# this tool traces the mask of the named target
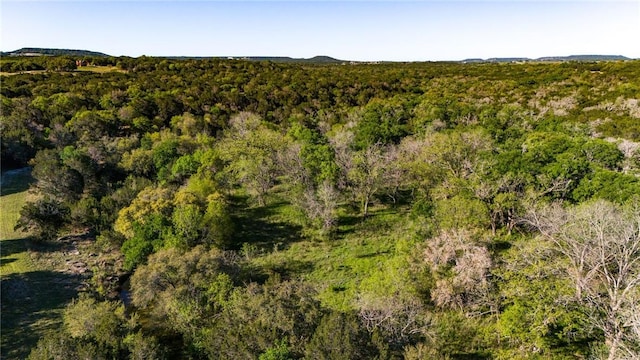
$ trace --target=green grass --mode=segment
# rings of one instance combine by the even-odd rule
[[[105,73],[112,72],[127,72],[115,66],[85,66],[83,67],[79,67],[74,71],[87,72]],[[46,73],[51,70],[30,70],[32,71],[10,72],[0,72],[0,76],[10,76],[22,74],[35,74]]]
[[[101,73],[112,72],[124,72],[126,71],[122,70],[115,66],[84,66],[76,69],[76,71],[93,72]]]
[[[316,286],[319,292],[318,298],[325,306],[339,310],[355,309],[361,297],[383,298],[387,296],[413,292],[407,274],[410,254],[415,246],[416,236],[406,208],[381,205],[371,207],[371,216],[363,218],[346,207],[340,209],[338,229],[332,238],[323,240],[304,228],[300,214],[293,206],[275,195],[269,199],[268,205],[262,207],[248,206],[245,197],[234,198],[232,210],[236,225],[236,236],[254,268],[262,270],[257,279],[274,272],[285,278],[300,279]],[[8,211],[2,211],[2,304],[2,358],[23,358],[46,331],[60,326],[60,314],[65,305],[76,295],[77,278],[60,272],[65,260],[63,251],[59,248],[30,244],[24,234],[12,230],[13,226],[19,215],[19,210],[27,195],[22,182],[4,183],[0,206]]]
[[[30,242],[27,234],[14,230],[14,226],[19,217],[19,212],[28,195],[27,190],[31,178],[28,169],[9,172],[2,175],[0,203],[0,241],[1,319],[1,339],[0,358],[5,359],[14,359],[25,358],[37,341],[46,331],[60,327],[60,314],[67,302],[75,296],[77,279],[76,277],[57,271],[56,262],[44,261],[47,257],[58,258],[63,254],[52,246],[36,246]]]
[[[280,239],[276,236],[271,238],[272,243],[261,242],[262,250],[258,255],[251,258],[252,264],[257,268],[265,269],[269,272],[277,273],[286,278],[298,278],[316,286],[319,291],[319,299],[325,306],[338,310],[347,310],[356,308],[358,299],[363,296],[374,297],[383,297],[393,293],[414,293],[408,284],[408,261],[415,244],[415,235],[405,209],[389,209],[384,206],[373,207],[370,216],[364,219],[343,209],[339,222],[339,229],[333,239],[319,240],[307,237],[301,232],[296,239]],[[287,203],[277,202],[255,211],[254,215],[263,215],[243,219],[256,222],[261,229],[269,226],[264,224],[279,224],[295,222],[295,212]],[[245,227],[252,227],[248,222]]]
[[[27,168],[26,170],[16,170],[2,174],[2,179],[0,183],[0,252],[1,256],[0,263],[0,273],[3,277],[12,274],[21,273],[36,270],[27,250],[27,234],[13,229],[19,217],[19,212],[26,199],[28,184],[32,181]]]
[[[21,74],[33,74],[44,73],[48,70],[32,70],[30,71],[12,72],[0,72],[0,76],[11,76]]]

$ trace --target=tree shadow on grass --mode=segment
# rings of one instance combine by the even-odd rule
[[[314,263],[309,261],[291,260],[286,261],[286,262],[275,265],[267,265],[265,271],[265,275],[272,275],[276,274],[283,280],[290,280],[296,277],[296,275],[313,272],[314,268]]]
[[[398,207],[384,207],[380,208],[374,208],[370,209],[369,214],[365,217],[358,210],[339,216],[336,234],[339,239],[353,233],[365,230],[372,231],[377,231],[377,227],[382,227],[382,230],[386,230],[388,227],[384,225],[384,215],[396,214],[400,211]]]
[[[35,346],[38,340],[47,331],[59,328],[61,320],[60,316],[62,308],[78,294],[79,276],[50,271],[35,271],[25,273],[3,276],[1,282],[1,310],[2,314],[1,331],[2,332],[0,353],[3,359],[11,359],[26,358],[31,348]]]
[[[235,198],[231,206],[232,213],[232,217],[235,227],[235,248],[240,249],[244,243],[252,244],[260,248],[269,250],[274,249],[282,250],[288,247],[292,243],[300,240],[302,237],[301,233],[302,227],[298,225],[276,219],[277,209],[286,205],[284,202],[279,202],[260,207],[248,207],[246,198]]]
[[[390,251],[389,250],[385,250],[383,251],[376,251],[363,254],[359,254],[354,257],[359,258],[363,259],[366,258],[371,258],[383,255],[386,255],[390,253]]]
[[[500,253],[508,250],[512,247],[512,243],[508,241],[502,240],[495,240],[495,241],[487,245],[488,249],[493,252],[498,253]]]
[[[29,247],[29,238],[18,238],[5,240],[0,241],[0,256],[5,257],[26,251]]]
[[[0,241],[0,246],[2,257],[10,256],[9,255],[26,251],[32,251],[42,254],[58,252],[68,252],[77,249],[77,243],[91,239],[91,234],[83,234],[77,235],[73,234],[47,240],[37,240],[31,237],[28,237],[17,239],[4,240]]]
[[[3,258],[1,259],[0,260],[0,266],[3,266],[14,262],[18,259],[14,258]]]
[[[28,190],[30,185],[34,180],[31,175],[31,167],[26,167],[24,168],[11,170],[3,172],[0,176],[0,195],[3,196],[10,195],[16,193],[22,192]]]
[[[338,224],[336,232],[336,236],[339,238],[343,237],[354,232],[357,226],[365,220],[359,213],[358,215],[346,215],[340,216],[338,220]]]
[[[33,251],[41,254],[64,251],[69,251],[75,248],[74,241],[82,240],[82,237],[71,238],[71,240],[66,240],[60,241],[56,240],[42,241],[34,241],[34,239],[29,237],[22,238],[10,239],[0,241],[0,256],[6,257],[28,251]]]

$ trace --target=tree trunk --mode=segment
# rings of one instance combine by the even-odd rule
[[[606,339],[605,342],[606,345],[609,349],[609,353],[607,359],[608,360],[616,360],[617,358],[617,353],[619,346],[620,339],[620,335],[616,334],[613,338],[614,339]]]
[[[368,215],[368,214],[369,196],[366,196],[363,201],[363,217],[367,217]]]

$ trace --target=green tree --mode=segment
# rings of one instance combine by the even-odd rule
[[[323,314],[319,303],[314,297],[315,292],[311,287],[297,281],[276,281],[272,280],[263,285],[252,283],[241,289],[236,290],[212,329],[206,344],[208,356],[214,358],[235,358],[256,357],[285,340],[288,345],[291,357],[300,357],[306,344],[312,336]]]
[[[371,341],[371,336],[367,331],[360,323],[355,315],[336,312],[331,312],[322,318],[312,337],[305,348],[305,358],[319,360],[334,360],[343,359],[347,360],[356,359],[370,359],[375,358],[378,354],[378,350]]]
[[[228,163],[225,170],[229,172],[234,180],[245,187],[261,206],[265,205],[265,196],[274,184],[279,173],[277,158],[279,153],[286,143],[283,136],[270,128],[256,115],[249,113],[240,113],[230,120],[231,127],[219,143],[217,147],[220,158]]]
[[[34,167],[31,175],[36,179],[36,186],[42,195],[56,199],[60,201],[74,201],[78,200],[82,193],[84,188],[84,180],[81,173],[74,169],[67,166],[61,161],[60,156],[55,150],[47,149],[38,152],[35,157],[31,162]]]
[[[147,257],[164,246],[167,237],[170,230],[170,223],[167,218],[157,213],[153,213],[145,216],[140,221],[132,223],[132,230],[133,236],[125,241],[122,245],[121,250],[124,256],[124,268],[128,270],[132,270],[136,267],[146,262]]]
[[[490,214],[486,204],[480,200],[461,194],[448,199],[437,200],[435,203],[435,217],[440,227],[444,229],[475,228],[481,229],[490,227]]]
[[[287,360],[291,359],[289,350],[287,345],[285,341],[279,343],[268,349],[263,353],[259,356],[259,360]]]
[[[189,178],[187,184],[177,191],[173,201],[175,206],[172,217],[174,232],[174,241],[172,245],[184,248],[189,248],[201,243],[225,248],[231,245],[232,236],[234,228],[230,215],[227,202],[224,196],[218,192],[216,183],[209,178],[196,174]]]
[[[365,218],[368,214],[368,208],[373,196],[388,185],[393,164],[397,159],[393,155],[394,149],[390,147],[383,147],[377,144],[374,144],[360,151],[352,153],[345,170],[350,190],[352,191],[354,196],[361,204],[362,213]]]
[[[618,148],[614,143],[599,139],[590,139],[580,146],[584,155],[589,162],[609,170],[619,170],[624,157],[623,153]]]
[[[71,337],[67,332],[61,331],[56,331],[49,333],[40,339],[35,347],[31,351],[28,357],[29,360],[51,359],[56,360],[77,360],[89,358],[98,360],[107,359],[105,355],[100,353],[96,346],[90,343],[86,344],[78,340]]]
[[[56,56],[47,59],[44,63],[46,70],[53,71],[71,71],[76,69],[76,63],[72,58],[63,56]]]
[[[71,337],[83,340],[89,340],[95,343],[101,353],[107,356],[116,356],[122,349],[122,340],[129,329],[130,324],[127,321],[124,311],[124,306],[111,302],[98,302],[88,297],[81,297],[66,308],[63,315],[65,329]]]
[[[118,216],[114,224],[114,229],[127,238],[132,238],[134,235],[134,222],[143,225],[147,216],[153,214],[157,214],[161,217],[169,217],[173,209],[173,194],[171,190],[161,187],[147,187],[140,191],[127,207],[123,208],[118,212]]]
[[[71,120],[66,123],[65,125],[76,137],[80,142],[86,144],[99,141],[104,137],[115,135],[118,129],[117,119],[111,111],[101,110],[84,110],[76,113]]]
[[[198,246],[186,252],[173,248],[161,250],[149,257],[147,264],[139,267],[131,278],[132,300],[134,305],[149,314],[154,326],[167,329],[178,333],[185,337],[187,342],[201,350],[209,334],[209,326],[229,302],[233,286],[232,279],[224,271],[237,271],[237,263],[229,261],[223,252],[214,249],[208,250],[202,246]]]
[[[36,238],[42,241],[50,240],[55,237],[60,227],[66,222],[69,209],[57,200],[45,197],[32,202],[27,202],[20,211],[20,217],[17,222],[15,228],[27,232],[33,232]]]
[[[391,100],[382,101],[378,99],[374,99],[367,104],[363,109],[361,116],[354,130],[355,134],[355,144],[358,149],[364,149],[377,143],[386,144],[398,143],[403,137],[407,135],[407,127],[410,117],[410,112],[401,101],[397,99],[399,103]]]
[[[161,360],[166,359],[166,352],[163,347],[156,338],[143,335],[141,331],[136,333],[127,335],[123,342],[127,347],[129,351],[129,360],[139,360],[156,359]]]
[[[26,166],[29,160],[46,144],[45,137],[45,130],[41,120],[43,116],[41,111],[31,105],[28,98],[24,97],[16,98],[12,99],[2,96],[2,110],[0,114],[0,134],[1,158],[4,168],[11,166]]]
[[[578,203],[586,201],[593,198],[599,198],[618,203],[622,203],[634,197],[635,195],[640,194],[640,182],[637,177],[609,170],[600,169],[596,169],[593,174],[590,174],[584,177],[572,192],[572,198]]]
[[[572,285],[563,268],[562,260],[554,251],[550,243],[523,239],[514,243],[512,247],[503,253],[500,259],[506,265],[493,269],[492,273],[498,280],[502,309],[496,324],[496,329],[504,343],[502,351],[506,356],[521,356],[524,352],[531,358],[573,358],[579,354],[587,355],[588,349],[585,345],[595,337],[594,332],[580,308],[573,300]]]
[[[230,242],[234,231],[234,225],[231,218],[227,203],[223,196],[217,192],[207,196],[206,210],[202,219],[203,223],[203,237],[206,243],[215,245],[225,249],[230,246]]]

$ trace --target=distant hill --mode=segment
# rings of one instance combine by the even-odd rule
[[[302,58],[280,57],[228,57],[231,58],[240,60],[259,61],[271,61],[276,62],[299,63],[321,63],[325,64],[334,63],[341,63],[345,62],[328,56],[316,56],[311,58]]]
[[[473,58],[462,60],[461,63],[480,63],[484,62],[497,63],[509,62],[572,61],[610,61],[633,60],[629,58],[621,55],[572,55],[570,56],[554,56],[542,57],[535,59],[520,57],[488,58],[490,59]],[[159,57],[171,59],[230,59],[254,61],[268,61],[284,63],[305,63],[328,64],[336,64],[343,63],[348,61],[320,55],[310,58],[275,57],[273,56],[159,56]],[[17,50],[8,52],[0,52],[0,56],[56,56],[67,55],[77,57],[110,57],[110,55],[104,53],[86,50],[63,49],[41,48],[22,48]]]
[[[529,61],[531,60],[527,58],[515,57],[511,57],[509,58],[491,58],[486,60],[489,62],[516,62]]]
[[[337,63],[342,63],[345,61],[326,56],[316,56],[312,58],[271,57],[267,56],[251,56],[247,57],[225,56],[164,56],[159,57],[171,59],[212,59],[217,58],[256,61],[268,61],[290,63],[320,63],[324,64]],[[61,49],[41,48],[20,48],[22,49],[8,52],[0,52],[0,56],[64,56],[66,55],[78,57],[109,57],[109,55],[99,52],[84,50]]]
[[[296,58],[288,57],[266,56],[158,56],[161,58],[174,59],[178,60],[185,59],[225,59],[234,60],[257,61],[269,61],[283,63],[315,63],[317,64],[344,63],[345,61],[326,56],[316,56],[312,58]]]
[[[485,62],[486,60],[479,58],[468,58],[470,59],[465,59],[459,62],[468,63],[478,63]]]
[[[484,59],[474,58],[462,60],[463,63],[496,62],[534,62],[547,61],[551,62],[556,61],[610,61],[633,60],[627,57],[619,55],[572,55],[570,56],[556,56],[542,57],[535,59],[519,57],[495,58]]]
[[[542,57],[537,59],[537,61],[607,61],[628,60],[632,60],[624,56],[618,55],[570,55],[572,56],[558,57]]]
[[[99,52],[84,50],[62,49],[40,48],[22,48],[17,50],[8,52],[4,52],[0,53],[1,56],[61,56],[66,55],[80,57],[108,57],[109,55]]]

